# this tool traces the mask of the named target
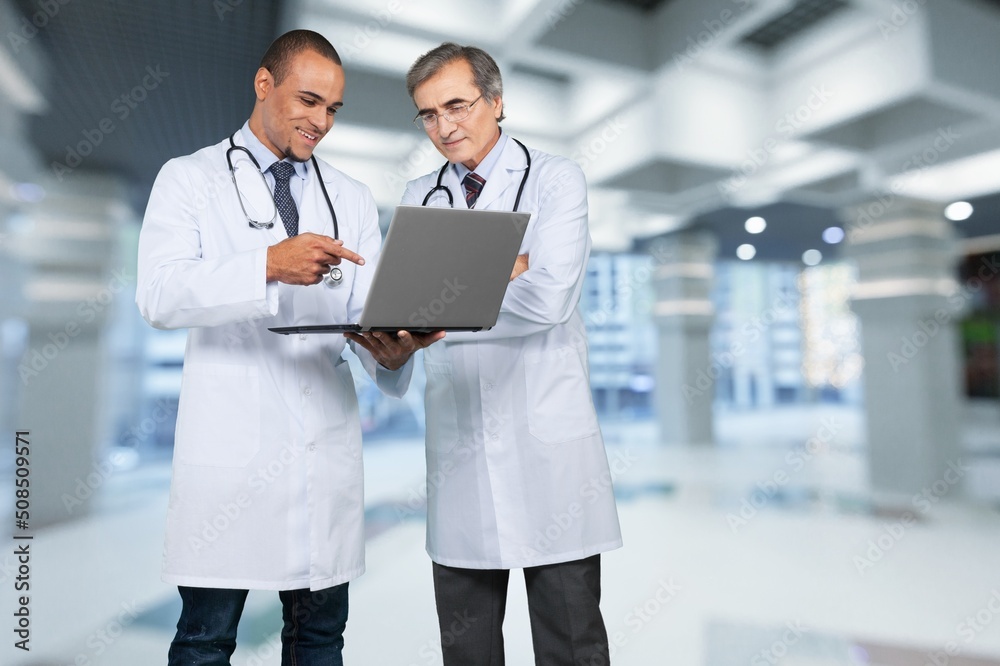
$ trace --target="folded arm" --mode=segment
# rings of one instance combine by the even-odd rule
[[[448,342],[481,341],[531,335],[568,321],[577,306],[590,249],[586,184],[581,170],[574,165],[568,165],[548,180],[541,193],[539,207],[529,231],[531,235],[527,256],[522,255],[515,264],[514,271],[517,275],[509,283],[496,325],[491,330],[472,333],[450,333]],[[527,269],[517,273],[523,260],[527,260]]]

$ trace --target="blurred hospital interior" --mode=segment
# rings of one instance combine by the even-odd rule
[[[496,58],[504,75],[505,132],[528,145],[576,160],[588,178],[592,248],[580,308],[588,327],[592,389],[608,451],[625,546],[603,556],[603,610],[616,666],[1000,666],[1000,134],[1000,0],[218,0],[0,0],[0,432],[5,440],[0,459],[1,664],[36,666],[163,664],[181,605],[176,589],[159,581],[175,421],[186,332],[152,330],[135,308],[137,238],[152,183],[163,162],[221,140],[243,125],[253,105],[252,77],[269,42],[289,28],[310,28],[329,38],[345,61],[345,105],[317,154],[372,189],[384,231],[408,180],[440,168],[443,159],[415,125],[403,78],[415,58],[446,40],[483,47]],[[355,371],[365,442],[367,573],[352,584],[344,660],[363,666],[422,666],[442,663],[429,560],[424,548],[423,370],[419,361],[405,399],[386,399],[358,366]],[[15,434],[31,432],[31,650],[15,649]],[[247,605],[233,665],[278,665],[281,608],[276,594],[253,592]],[[505,623],[507,663],[533,663],[522,577],[514,574]]]

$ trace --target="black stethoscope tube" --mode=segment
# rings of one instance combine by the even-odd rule
[[[242,151],[248,156],[255,166],[266,188],[266,181],[261,170],[260,165],[251,152],[245,147],[236,145],[234,139],[235,133],[229,137],[231,146],[226,152],[226,158],[239,203],[250,226],[256,229],[269,229],[273,227],[273,218],[278,215],[275,204],[275,213],[270,222],[257,222],[250,217],[243,205],[238,183],[236,177],[231,155],[234,150]],[[339,226],[337,217],[325,184],[316,157],[312,154],[311,159],[319,183],[330,212],[333,224],[335,240],[339,240]],[[339,267],[333,266],[328,274],[324,275],[324,280],[328,286],[336,286],[340,284],[343,278],[343,272]]]
[[[438,173],[436,185],[432,187],[424,198],[421,205],[426,206],[430,198],[436,191],[443,190],[447,196],[450,207],[454,208],[454,200],[453,195],[448,187],[442,184],[442,180],[447,170],[451,166],[451,162],[446,162],[441,168]],[[511,139],[520,146],[524,153],[526,158],[526,166],[517,193],[514,205],[513,211],[517,213],[522,193],[528,178],[531,166],[531,158],[528,150],[523,143],[518,140],[511,137]]]
[[[234,141],[235,133],[229,138],[231,146],[226,153],[227,164],[242,208],[242,201],[232,162],[231,155],[234,150],[242,151],[248,156],[255,166],[262,179],[264,178],[259,163],[248,149],[242,146],[237,146]],[[339,241],[339,226],[337,217],[325,184],[316,158],[313,154],[310,159],[316,172],[317,178],[331,214],[334,230],[334,239]],[[253,221],[244,209],[244,213],[251,227],[258,229],[268,229],[273,227],[273,221],[265,223]]]

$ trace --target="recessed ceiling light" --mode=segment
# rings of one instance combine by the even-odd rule
[[[822,234],[822,239],[829,244],[837,244],[844,240],[845,234],[844,230],[840,227],[834,226],[825,229]]]
[[[822,255],[820,251],[813,249],[809,249],[802,254],[802,262],[808,266],[817,266],[822,260]]]
[[[945,208],[945,216],[952,221],[962,221],[968,219],[972,214],[974,209],[970,203],[964,201],[960,201],[951,204]]]
[[[752,259],[756,254],[756,250],[754,246],[750,244],[741,244],[736,250],[736,254],[739,259],[746,261]]]
[[[752,234],[758,234],[764,231],[767,225],[763,217],[755,216],[746,220],[745,225],[746,231]]]

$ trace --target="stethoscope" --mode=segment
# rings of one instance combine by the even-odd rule
[[[424,198],[421,205],[426,206],[431,197],[435,192],[443,190],[447,196],[448,202],[450,207],[454,208],[454,201],[453,196],[449,188],[442,184],[442,180],[449,167],[451,166],[451,162],[446,162],[442,167],[438,173],[436,185],[432,187]],[[524,153],[526,158],[526,167],[519,186],[514,204],[513,211],[517,213],[522,193],[526,183],[530,171],[531,163],[530,153],[523,143],[518,140],[511,137],[511,139],[520,146]]]
[[[234,139],[235,133],[229,137],[230,147],[226,152],[226,158],[241,209],[251,228],[260,230],[273,228],[275,219],[279,214],[271,191],[263,175],[258,162],[250,151],[245,147],[236,145]],[[265,222],[254,220],[245,209],[236,176],[236,172],[232,160],[232,153],[235,149],[246,154],[255,166],[263,186],[270,195],[274,211],[270,219]],[[339,239],[339,227],[337,217],[320,171],[317,160],[313,154],[311,161],[332,217],[335,240]],[[327,286],[334,287],[342,283],[343,277],[343,272],[338,266],[332,266],[330,272],[324,276],[323,281]]]

